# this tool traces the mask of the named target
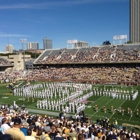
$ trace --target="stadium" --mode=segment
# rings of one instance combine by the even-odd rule
[[[1,16],[0,33],[0,43],[1,47],[0,58],[0,140],[140,140],[140,9],[140,0],[58,0],[40,0],[29,0],[19,1],[16,0],[12,1],[4,1],[0,3]],[[5,52],[3,50],[5,45]]]
[[[97,47],[81,48],[67,49],[67,48],[55,50],[45,50],[33,63],[34,67],[33,69],[29,69],[25,71],[14,71],[10,69],[9,71],[1,72],[0,79],[1,77],[1,92],[0,96],[1,110],[5,111],[10,110],[15,110],[22,115],[30,113],[34,116],[40,117],[46,115],[50,118],[51,116],[56,117],[71,119],[93,124],[98,128],[118,129],[122,130],[127,128],[129,130],[133,129],[139,130],[140,126],[140,113],[139,115],[140,104],[140,44],[125,44],[123,45],[109,45]],[[12,64],[1,58],[1,70],[12,67]]]

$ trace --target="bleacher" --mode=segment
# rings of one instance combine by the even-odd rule
[[[3,58],[0,58],[0,66],[7,66],[12,65],[11,62],[10,62],[7,60]]]
[[[50,50],[45,50],[37,59],[34,64],[51,64],[55,63],[59,64],[64,63],[70,64],[68,63],[111,63],[132,62],[140,62],[140,45],[138,44],[133,44],[129,45],[125,44],[126,45],[121,45],[111,46],[113,45],[107,46],[96,47],[82,48],[66,49]]]
[[[12,63],[7,60],[3,58],[0,58],[0,70],[1,72],[7,70],[8,68],[12,68],[14,65]]]

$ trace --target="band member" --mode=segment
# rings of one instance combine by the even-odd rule
[[[122,115],[124,115],[124,111],[123,107],[121,111]]]
[[[32,102],[34,102],[34,98],[32,96]]]
[[[115,108],[113,108],[112,111],[113,114],[115,114]]]
[[[95,109],[97,113],[98,111],[98,105],[95,105]]]
[[[131,109],[130,112],[131,118],[133,115],[133,111]]]
[[[121,114],[122,109],[121,105],[118,110]]]
[[[112,105],[111,108],[111,112],[113,112],[114,107]]]
[[[128,113],[129,114],[130,114],[130,110],[132,110],[128,107],[127,109]]]
[[[104,106],[103,109],[104,109],[104,113],[106,113],[106,106]]]
[[[30,99],[30,98],[28,97],[27,99],[29,103]]]
[[[138,116],[139,112],[139,109],[136,109],[136,113]]]
[[[22,100],[25,101],[25,97],[22,97]]]

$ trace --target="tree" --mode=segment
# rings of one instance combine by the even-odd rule
[[[101,44],[104,45],[111,45],[110,41],[106,40],[108,41],[105,41]]]
[[[124,44],[132,44],[134,42],[130,41],[128,41]]]
[[[39,53],[31,52],[25,51],[25,54],[30,55],[31,55],[31,58],[36,58],[41,54]]]

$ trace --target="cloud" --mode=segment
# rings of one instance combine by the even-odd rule
[[[28,35],[16,34],[0,34],[1,39],[3,37],[31,37]]]
[[[123,2],[128,0],[69,0],[65,1],[67,0],[64,1],[60,0],[62,1],[57,1],[51,2],[53,1],[49,2],[35,3],[26,4],[24,3],[16,4],[6,5],[8,4],[4,5],[0,5],[0,10],[11,9],[50,9],[54,7],[63,6],[76,5],[85,4],[104,2],[104,3],[107,2]]]

